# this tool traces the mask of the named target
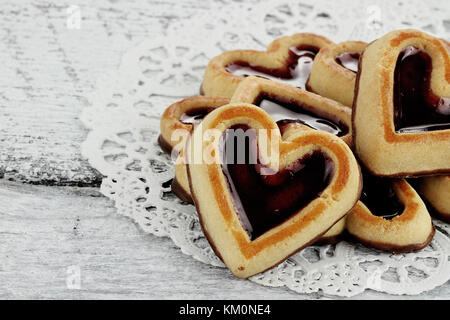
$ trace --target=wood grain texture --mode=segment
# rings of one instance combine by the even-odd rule
[[[244,297],[265,298],[275,295],[279,298],[298,298],[298,296],[286,290],[266,288],[234,277],[225,269],[217,268],[203,264],[181,253],[170,240],[144,234],[131,221],[116,214],[112,203],[99,195],[97,189],[87,188],[80,188],[33,186],[9,182],[0,184],[0,202],[5,203],[0,210],[0,256],[2,257],[0,267],[0,298],[168,298],[240,298]],[[79,266],[81,273],[81,290],[68,290],[66,283],[70,266]]]
[[[87,96],[94,88],[96,79],[103,74],[117,68],[124,52],[145,39],[150,39],[161,33],[174,21],[188,18],[192,13],[208,9],[208,1],[192,0],[126,0],[63,0],[59,1],[25,0],[2,0],[0,8],[0,56],[2,63],[0,78],[0,179],[0,233],[0,299],[93,299],[139,299],[322,299],[331,298],[320,294],[300,295],[285,288],[268,288],[232,276],[228,270],[203,264],[184,254],[168,239],[145,234],[129,220],[117,214],[112,202],[100,195],[97,188],[102,176],[81,157],[79,148],[87,133],[78,118],[81,111],[87,104]],[[67,28],[69,6],[79,6],[82,21],[79,29]],[[450,283],[414,298],[450,298]],[[69,289],[66,283],[72,266],[80,269],[81,289]],[[393,298],[381,293],[368,291],[356,298]]]
[[[173,19],[181,19],[204,7],[197,0],[193,6],[191,1],[142,1],[138,0],[122,1],[103,0],[95,1],[16,1],[2,1],[0,9],[0,58],[2,62],[2,71],[0,75],[0,151],[0,175],[7,179],[41,184],[60,185],[98,186],[101,180],[100,174],[80,156],[80,144],[85,138],[87,131],[79,120],[80,111],[87,105],[87,95],[92,92],[99,76],[117,68],[123,53],[145,39],[151,38],[163,32]],[[79,8],[81,22],[78,29],[68,22],[71,5]]]
[[[323,294],[301,295],[284,288],[270,288],[236,278],[226,269],[203,264],[184,254],[168,239],[145,234],[128,219],[120,216],[116,213],[112,202],[101,196],[96,188],[58,187],[25,185],[13,182],[1,181],[0,186],[0,221],[0,299],[207,299],[328,299]],[[81,279],[80,289],[69,289],[66,284],[70,268],[79,267]],[[450,298],[450,286],[446,285],[414,298]],[[369,291],[356,297],[360,299],[394,298],[384,294]],[[412,298],[405,296],[398,298]]]

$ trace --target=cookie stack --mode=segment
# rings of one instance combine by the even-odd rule
[[[168,107],[161,118],[161,134],[159,140],[161,148],[177,158],[172,190],[183,201],[195,204],[204,233],[215,252],[237,277],[248,277],[272,267],[309,244],[337,242],[344,237],[378,249],[396,253],[421,250],[433,239],[434,231],[430,213],[445,221],[450,222],[450,43],[416,30],[398,30],[385,35],[369,44],[352,41],[336,44],[324,37],[312,34],[299,34],[275,39],[264,52],[249,50],[228,51],[212,59],[206,68],[200,96],[186,98]]]

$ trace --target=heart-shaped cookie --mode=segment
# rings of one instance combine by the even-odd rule
[[[235,50],[225,52],[211,60],[206,68],[201,91],[206,95],[231,98],[236,88],[243,79],[247,76],[258,76],[289,84],[295,87],[304,88],[311,69],[314,58],[318,51],[324,46],[333,43],[324,37],[312,34],[303,33],[279,38],[275,40],[270,44],[265,52],[250,50]]]
[[[431,218],[425,205],[419,196],[406,180],[375,177],[363,171],[363,188],[360,200],[347,216],[346,225],[348,232],[360,242],[375,248],[396,253],[401,253],[415,251],[423,248],[433,239],[434,229]]]
[[[357,41],[348,41],[335,44],[331,44],[322,48],[315,57],[309,78],[306,84],[306,88],[310,91],[339,102],[348,107],[352,108],[356,76],[358,69],[358,61],[361,54],[367,45],[366,43]]]
[[[351,114],[350,110],[336,102],[291,86],[256,77],[248,77],[241,83],[232,99],[233,102],[242,102],[255,104],[265,110],[278,123],[283,136],[289,134],[287,128],[300,128],[298,127],[291,124],[303,124],[317,130],[323,130],[335,134],[344,140],[347,144],[351,144]],[[194,116],[199,113],[196,120],[201,120],[199,116],[204,116],[205,112],[214,110],[215,106],[219,106],[228,99],[222,98],[210,98],[212,107],[207,107],[208,97],[199,96],[183,100],[170,106],[164,114],[161,120],[161,128],[165,128],[165,139],[170,139],[174,131],[183,128],[189,130],[192,125],[182,121],[183,115],[190,114]],[[172,190],[181,200],[192,203],[188,182],[186,168],[182,155],[183,151],[181,153],[176,162],[175,175],[172,185]],[[200,104],[204,108],[199,108]],[[176,136],[174,140],[179,140]]]
[[[171,105],[166,109],[161,117],[160,124],[160,129],[161,133],[158,139],[158,143],[163,151],[169,154],[173,153],[178,154],[184,147],[185,143],[186,133],[190,132],[193,124],[200,122],[207,113],[216,108],[229,103],[229,99],[224,98],[200,96],[193,96],[179,101]],[[175,133],[179,130],[179,134]]]
[[[416,179],[411,179],[411,183],[413,183],[414,188],[417,190],[424,200],[428,205],[430,211],[436,215],[440,219],[449,223],[450,223],[450,175],[442,175],[438,176],[425,177]]]
[[[292,86],[258,77],[250,76],[241,82],[233,95],[231,102],[241,102],[254,104],[260,107],[270,114],[272,118],[276,121],[282,133],[283,139],[289,136],[287,129],[292,127],[292,124],[300,123],[312,129],[321,130],[331,133],[339,137],[350,146],[352,142],[351,137],[351,113],[349,109],[337,102]],[[322,236],[316,243],[325,244],[337,242],[344,231],[346,223],[344,217]],[[298,130],[298,127],[293,128]]]
[[[353,136],[356,153],[371,173],[381,176],[400,177],[450,172],[450,54],[441,40],[416,30],[402,30],[392,32],[375,41],[366,47],[360,59],[360,65],[356,84],[353,111]]]
[[[265,111],[251,104],[237,103],[224,106],[213,111],[205,117],[202,123],[196,127],[186,146],[190,187],[204,233],[217,254],[236,276],[245,278],[270,268],[302,248],[313,242],[328,230],[352,208],[360,195],[361,179],[358,164],[349,147],[340,139],[326,132],[315,130],[298,130],[290,133],[288,140],[283,140],[277,125]],[[238,161],[243,155],[245,162]],[[232,136],[238,133],[245,136]],[[245,148],[241,149],[243,141]]]
[[[347,108],[339,103],[310,92],[281,83],[257,77],[249,77],[242,81],[231,98],[230,103],[237,103],[239,102],[248,103],[258,106],[265,110],[279,126],[282,131],[284,125],[291,123],[299,123],[314,129],[328,132],[339,137],[349,145],[352,145],[351,118],[351,111]]]
[[[444,39],[440,39],[446,47],[449,52],[450,50],[450,42],[449,42]]]
[[[194,125],[202,121],[203,117],[212,110],[228,103],[229,99],[224,98],[200,96],[186,98],[171,105],[166,109],[161,118],[160,123],[160,127],[161,133],[158,139],[158,142],[162,150],[176,158],[175,173],[176,178],[172,181],[171,189],[173,193],[182,200],[189,203],[193,203],[191,198],[186,168],[183,159],[184,147],[186,143],[186,139],[191,132]]]

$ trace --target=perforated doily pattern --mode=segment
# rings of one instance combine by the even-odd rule
[[[441,1],[410,1],[406,3],[390,1],[316,1],[312,4],[293,1],[266,2],[255,0],[243,3],[231,1],[211,1],[208,9],[188,19],[182,19],[171,24],[165,34],[158,35],[131,49],[124,55],[119,69],[99,79],[97,89],[90,98],[91,105],[83,111],[82,120],[90,130],[82,149],[84,155],[104,176],[100,192],[115,201],[118,213],[130,217],[146,232],[159,236],[170,237],[182,252],[205,263],[223,267],[222,262],[215,256],[202,232],[193,206],[182,203],[170,192],[170,182],[174,174],[174,161],[161,151],[157,143],[159,132],[159,118],[166,107],[183,97],[198,94],[204,69],[211,58],[225,50],[236,49],[262,49],[276,37],[301,32],[311,32],[324,35],[336,42],[347,40],[371,41],[386,32],[394,29],[412,27],[449,39],[450,31],[450,8]],[[417,294],[445,283],[450,277],[450,227],[446,223],[435,221],[437,229],[436,236],[428,247],[418,253],[393,255],[346,242],[333,245],[308,247],[267,272],[254,276],[251,280],[266,286],[284,286],[301,293],[311,293],[321,291],[326,294],[341,296],[353,296],[368,289],[395,294]]]

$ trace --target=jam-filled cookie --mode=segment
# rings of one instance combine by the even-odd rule
[[[350,145],[352,136],[351,127],[351,112],[349,109],[337,102],[307,91],[284,84],[261,78],[255,77],[249,77],[242,81],[236,90],[230,101],[231,103],[238,102],[249,103],[260,107],[266,111],[279,126],[289,123],[299,123],[307,126],[313,129],[325,131],[337,136]]]
[[[446,47],[449,52],[450,50],[450,42],[447,41],[443,39],[440,39],[444,44]]]
[[[302,124],[313,129],[329,132],[343,139],[347,144],[351,145],[351,112],[342,105],[337,102],[285,84],[261,78],[253,77],[249,77],[243,80],[236,90],[230,102],[239,102],[250,103],[260,107],[266,111],[277,122],[284,139],[289,135],[286,128],[289,124],[296,123]],[[345,218],[343,218],[318,240],[319,243],[332,243],[337,241],[345,229]]]
[[[260,107],[266,111],[277,123],[283,136],[289,135],[288,129],[299,129],[303,125],[315,129],[329,132],[343,139],[347,144],[351,144],[351,113],[348,109],[336,102],[319,96],[315,94],[283,84],[269,80],[256,77],[247,77],[240,85],[231,99],[232,102],[239,102],[250,103]],[[172,184],[172,191],[183,200],[191,203],[185,164],[180,154],[175,167],[175,178]],[[176,104],[169,108],[177,108]],[[292,126],[297,123],[301,126]],[[182,112],[177,112],[178,116]],[[212,112],[213,108],[208,109]]]
[[[339,102],[348,107],[352,107],[354,92],[356,75],[358,70],[358,61],[361,54],[367,45],[365,42],[353,41],[349,41],[336,44],[331,44],[322,48],[316,56],[311,71],[309,78],[306,84],[307,89],[310,91]]]
[[[436,214],[437,217],[442,220],[450,223],[450,175],[444,175],[438,176],[425,177],[417,179],[410,179],[413,180],[418,180],[413,182],[416,189],[422,197],[429,207],[431,212]]]
[[[346,225],[348,232],[360,242],[368,246],[395,253],[401,253],[419,250],[429,244],[434,234],[434,229],[431,218],[425,205],[419,196],[406,180],[375,177],[363,169],[363,188],[360,200],[347,216]]]
[[[235,50],[225,52],[211,60],[206,68],[201,90],[205,95],[231,98],[235,90],[241,81],[247,76],[253,75],[262,77],[280,82],[286,83],[295,87],[304,88],[310,72],[314,58],[321,48],[332,43],[332,42],[324,37],[312,34],[303,33],[279,38],[275,40],[270,44],[265,52],[250,50]]]
[[[158,143],[163,151],[170,154],[174,151],[178,153],[184,146],[183,134],[187,132],[191,131],[193,124],[200,122],[207,113],[216,108],[229,103],[229,99],[216,97],[196,96],[186,98],[171,105],[166,109],[161,117],[160,126],[161,133],[158,139]],[[174,134],[176,130],[180,130],[176,137]]]
[[[196,127],[186,146],[186,155],[190,187],[204,233],[217,254],[236,276],[246,278],[272,267],[302,248],[313,242],[328,230],[352,208],[360,195],[361,187],[360,170],[351,150],[342,140],[331,134],[320,130],[298,130],[290,133],[288,140],[283,140],[276,122],[262,109],[250,104],[236,103],[216,109],[206,116],[201,124]],[[244,161],[238,159],[245,154]]]
[[[178,196],[182,200],[186,202],[192,203],[187,176],[186,168],[183,159],[183,152],[187,136],[189,135],[194,125],[202,121],[203,117],[212,110],[229,103],[229,99],[224,98],[200,96],[194,96],[182,100],[171,105],[166,109],[161,118],[160,125],[161,133],[158,140],[160,146],[163,151],[169,154],[174,153],[174,156],[177,156],[175,168],[176,176],[172,183],[172,192]]]
[[[346,216],[340,220],[336,223],[313,244],[316,245],[320,245],[333,244],[337,243],[342,240],[344,235],[345,235],[346,225]]]
[[[353,111],[353,136],[356,153],[367,168],[375,175],[398,177],[450,172],[450,55],[444,43],[438,39],[417,30],[399,30],[388,34],[368,45],[360,58],[360,68],[357,78]]]

